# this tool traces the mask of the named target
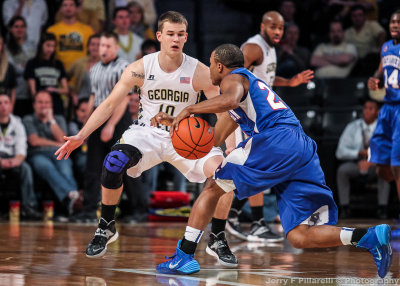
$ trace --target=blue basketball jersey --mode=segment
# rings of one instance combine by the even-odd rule
[[[400,102],[400,90],[399,86],[400,82],[400,44],[394,45],[393,39],[389,41],[384,43],[381,50],[384,81],[386,92],[385,96],[384,101],[388,103]]]
[[[229,111],[230,116],[239,124],[241,128],[247,135],[251,136],[255,134],[260,133],[272,127],[277,124],[286,124],[299,126],[300,124],[292,111],[266,83],[256,77],[248,70],[244,68],[239,68],[232,71],[231,74],[239,74],[245,77],[249,80],[249,89],[247,94],[242,98],[238,108]]]

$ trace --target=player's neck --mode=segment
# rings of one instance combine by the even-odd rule
[[[181,66],[183,59],[183,54],[181,53],[173,55],[168,54],[165,52],[161,51],[158,56],[159,65],[164,72],[170,73],[175,71]]]

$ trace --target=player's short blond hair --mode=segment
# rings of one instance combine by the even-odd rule
[[[164,13],[159,17],[158,24],[158,31],[162,31],[164,23],[167,22],[178,24],[185,24],[187,31],[188,25],[187,19],[180,13],[175,11],[169,11]]]

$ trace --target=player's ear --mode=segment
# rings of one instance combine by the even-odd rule
[[[160,40],[162,33],[159,31],[156,32],[156,37],[159,42],[160,42]]]
[[[188,33],[186,31],[185,36],[185,44],[187,41],[188,37]]]
[[[224,65],[221,63],[217,63],[217,68],[219,73],[223,73],[222,72],[224,69]]]

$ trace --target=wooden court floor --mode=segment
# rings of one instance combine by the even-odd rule
[[[196,257],[202,269],[199,273],[189,276],[158,275],[155,271],[155,266],[164,260],[164,256],[173,254],[178,239],[182,237],[185,223],[161,223],[119,224],[120,239],[109,246],[108,252],[102,259],[87,259],[84,253],[97,225],[73,224],[60,224],[28,223],[12,224],[5,222],[0,224],[0,285],[87,285],[94,286],[127,285],[172,285],[176,286],[221,285],[379,285],[400,284],[399,261],[400,241],[393,241],[392,246],[395,253],[392,267],[385,280],[379,279],[371,256],[368,252],[352,247],[344,247],[324,249],[300,250],[292,248],[288,242],[270,244],[248,243],[239,241],[228,235],[231,247],[239,259],[239,267],[235,269],[226,268],[217,264],[215,259],[205,253],[207,233],[199,246]],[[364,227],[383,222],[358,220],[358,221],[341,221],[342,225]],[[385,223],[394,224],[390,220]]]

